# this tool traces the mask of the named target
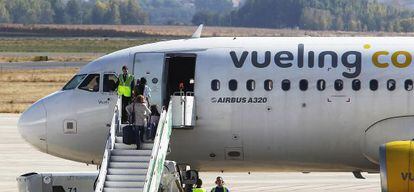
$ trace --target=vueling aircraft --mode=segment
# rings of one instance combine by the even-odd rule
[[[194,94],[195,104],[195,126],[173,129],[170,144],[170,152],[166,159],[188,164],[198,171],[223,171],[227,172],[258,171],[296,171],[305,172],[320,171],[361,172],[380,172],[380,163],[385,163],[385,171],[391,169],[386,160],[381,162],[380,148],[385,146],[388,161],[391,153],[385,144],[396,141],[411,141],[414,137],[414,76],[413,53],[414,38],[404,37],[221,37],[166,41],[129,48],[104,56],[86,65],[60,90],[38,101],[23,113],[19,121],[19,129],[23,138],[41,151],[62,158],[90,164],[100,164],[117,96],[115,84],[122,67],[127,66],[136,79],[145,77],[152,91],[151,103],[161,107],[168,105],[171,95],[181,90],[179,85],[183,83],[185,92]],[[405,173],[401,179],[407,178],[412,173]],[[405,156],[399,161],[409,161]]]

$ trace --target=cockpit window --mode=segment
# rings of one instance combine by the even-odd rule
[[[99,83],[100,75],[98,74],[91,74],[87,76],[84,81],[80,84],[79,89],[88,91],[93,92],[98,92],[99,90]]]
[[[115,91],[117,87],[116,86],[118,80],[116,76],[113,74],[104,74],[103,85],[103,92],[113,92]]]
[[[80,75],[75,75],[63,88],[63,90],[68,90],[75,89],[82,81],[86,76],[86,74],[82,74]]]

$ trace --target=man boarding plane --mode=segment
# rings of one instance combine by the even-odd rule
[[[215,38],[202,38],[168,41],[134,47],[112,53],[88,64],[60,90],[38,101],[22,114],[18,124],[21,135],[36,148],[46,153],[63,158],[91,164],[100,164],[117,96],[113,84],[123,65],[127,65],[135,79],[145,76],[152,91],[152,103],[162,107],[167,105],[171,95],[178,91],[179,84],[183,82],[186,92],[193,92],[195,100],[195,126],[174,129],[171,137],[170,152],[166,159],[191,165],[195,169],[201,171],[330,171],[353,172],[357,171],[378,172],[380,162],[379,147],[389,142],[414,139],[414,128],[413,53],[410,46],[414,44],[414,38],[400,37],[378,37],[268,38],[235,38]],[[93,89],[94,82],[98,82],[99,89]]]

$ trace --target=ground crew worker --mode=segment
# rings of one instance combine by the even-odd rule
[[[217,187],[215,187],[210,191],[213,192],[231,192],[225,187],[224,186],[224,182],[222,178],[223,177],[218,176],[220,177],[217,177],[215,182],[216,186]]]
[[[132,75],[128,74],[128,70],[127,66],[123,66],[122,68],[123,74],[118,77],[118,95],[122,96],[122,117],[121,121],[122,123],[126,123],[128,119],[127,113],[126,110],[126,106],[130,104],[131,103],[132,89],[134,86],[134,78]]]
[[[196,187],[194,188],[193,188],[192,192],[206,192],[206,189],[202,188],[202,180],[200,179],[198,179],[196,183]]]

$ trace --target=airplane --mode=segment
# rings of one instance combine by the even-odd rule
[[[195,126],[174,129],[171,136],[170,151],[167,159],[186,164],[199,171],[248,172],[252,171],[349,172],[380,172],[380,145],[393,141],[413,139],[414,108],[412,64],[413,54],[409,47],[414,43],[414,38],[406,37],[210,37],[166,41],[133,47],[118,51],[95,60],[85,66],[60,90],[36,102],[21,115],[18,124],[19,132],[25,140],[41,151],[62,158],[89,164],[100,164],[117,96],[114,84],[124,65],[128,67],[136,80],[145,76],[152,91],[151,103],[159,107],[166,106],[172,95],[179,91],[179,84],[184,83],[186,92],[194,94],[195,102]]]

